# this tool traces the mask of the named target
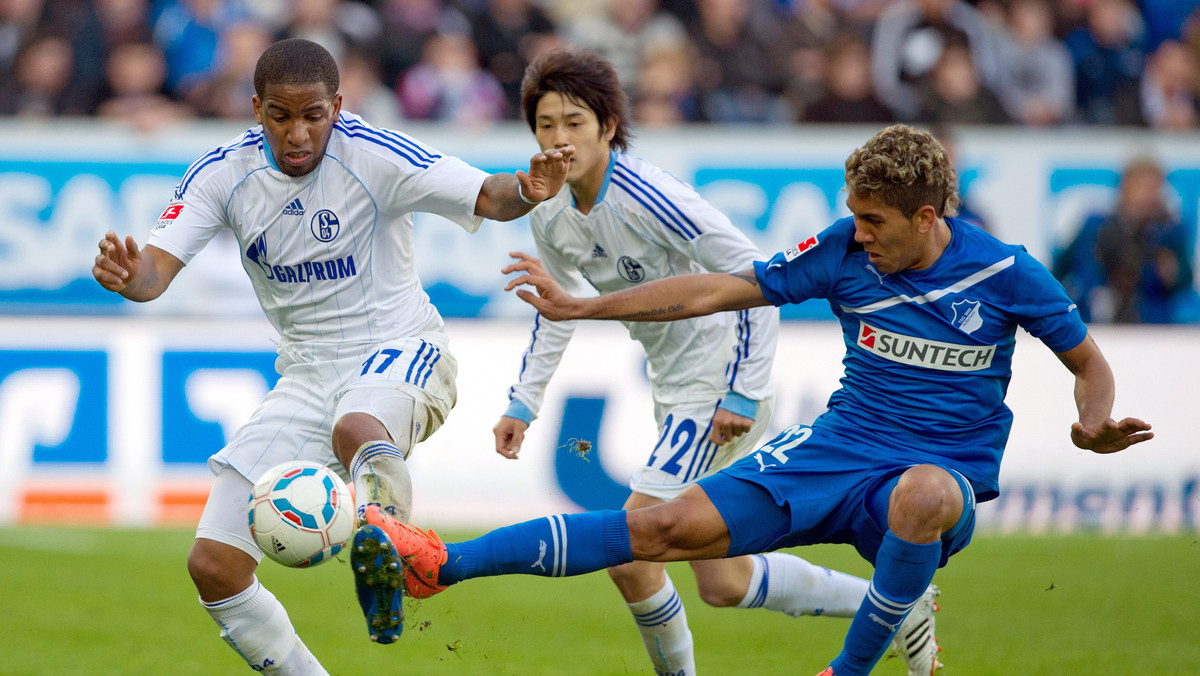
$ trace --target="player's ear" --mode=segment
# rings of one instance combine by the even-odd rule
[[[617,124],[616,120],[610,120],[601,126],[601,139],[607,143],[609,143],[614,139]]]
[[[262,102],[258,95],[256,94],[252,96],[252,105],[256,122],[257,124],[261,125],[263,124],[262,115]]]
[[[343,96],[340,92],[333,96],[332,103],[332,119],[336,122],[339,117],[341,108],[342,108]]]
[[[937,213],[933,206],[929,205],[924,205],[915,212],[912,218],[912,222],[920,233],[924,234],[930,232],[937,221]]]

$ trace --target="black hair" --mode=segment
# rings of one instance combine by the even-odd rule
[[[257,95],[261,100],[268,85],[305,85],[323,82],[330,97],[337,93],[340,82],[339,73],[335,60],[325,48],[314,42],[298,38],[280,40],[268,47],[259,58],[254,73],[254,87]]]
[[[545,94],[555,92],[584,105],[594,112],[602,128],[610,124],[615,128],[610,146],[619,151],[627,151],[630,138],[627,107],[627,97],[611,64],[598,54],[581,50],[555,49],[543,53],[527,66],[521,87],[521,107],[530,129],[536,132],[536,110],[538,103]]]

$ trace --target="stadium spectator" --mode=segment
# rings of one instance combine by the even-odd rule
[[[1007,31],[998,34],[998,43],[1001,78],[997,91],[1007,111],[1014,120],[1029,126],[1047,126],[1073,121],[1075,105],[1075,80],[1074,65],[1066,48],[1054,35],[1054,11],[1048,0],[1015,0],[1008,9]]]
[[[631,562],[711,559],[818,543],[851,543],[874,568],[870,588],[848,630],[843,649],[820,676],[866,676],[881,658],[900,625],[926,592],[937,570],[971,542],[976,502],[999,497],[999,472],[1013,417],[1003,400],[1012,374],[1016,332],[1023,328],[1039,338],[1073,375],[1077,417],[1068,434],[1075,447],[1107,455],[1154,438],[1148,424],[1136,418],[1112,419],[1115,384],[1111,368],[1060,284],[1030,254],[950,217],[956,204],[954,172],[934,137],[898,124],[882,130],[849,156],[845,170],[850,217],[841,219],[817,235],[738,274],[708,273],[671,277],[588,298],[572,298],[532,259],[508,267],[521,275],[508,283],[547,320],[610,319],[665,322],[818,298],[827,300],[838,316],[845,346],[844,375],[826,410],[811,426],[793,425],[751,455],[698,482],[671,501],[644,508],[555,515],[501,528],[467,542],[450,543],[369,506],[351,549],[353,562],[378,543],[382,559],[403,563],[377,572],[416,598],[427,598],[464,579],[503,574],[577,575]],[[548,562],[544,569],[529,566],[531,561]]]
[[[873,78],[877,95],[891,108],[897,119],[913,120],[922,109],[922,90],[927,90],[935,65],[942,61],[942,53],[949,45],[965,45],[976,73],[975,78],[983,87],[993,87],[998,79],[998,63],[991,31],[983,15],[961,0],[900,0],[887,7],[879,16],[871,41]],[[962,59],[956,59],[954,64],[962,64]]]
[[[541,52],[561,44],[555,24],[532,0],[486,0],[478,12],[471,17],[473,26],[472,38],[481,63],[504,89],[507,111],[519,110],[520,82],[527,64]]]
[[[253,20],[235,22],[220,35],[215,67],[211,75],[200,82],[189,91],[188,100],[200,116],[226,119],[248,119],[245,102],[254,95],[254,73],[257,60],[262,53],[273,41],[273,32],[265,25]]]
[[[810,2],[792,4],[782,10],[785,14],[782,30],[788,52],[786,56],[787,81],[783,95],[799,120],[806,119],[808,106],[828,92],[829,88],[825,80],[827,74],[829,50],[835,46],[840,34],[858,34],[848,22],[844,21],[832,5],[831,0],[814,0]]]
[[[696,88],[696,60],[693,46],[688,41],[673,48],[658,49],[649,53],[642,62],[633,96],[632,117],[639,124],[649,126],[669,126],[687,122],[696,122],[699,118],[699,105]]]
[[[1187,48],[1177,40],[1167,40],[1160,43],[1158,48],[1148,59],[1139,87],[1141,116],[1147,126],[1155,129],[1174,131],[1195,129],[1200,119],[1197,96],[1197,71],[1196,64]]]
[[[828,123],[850,123],[863,124],[892,122],[893,118],[890,109],[881,102],[875,94],[872,81],[869,48],[867,43],[853,34],[845,34],[831,41],[825,63],[822,96],[804,108],[802,119],[807,122]]]
[[[941,54],[922,90],[922,105],[916,120],[929,125],[964,125],[1003,124],[1012,121],[996,94],[979,79],[979,74],[972,61],[972,52],[963,44],[949,44],[942,49]]]
[[[601,14],[585,14],[565,25],[562,32],[570,44],[596,52],[613,64],[623,85],[630,91],[637,89],[642,64],[650,54],[665,50],[678,50],[689,39],[683,24],[671,14],[659,10],[659,0],[613,0]]]
[[[89,113],[92,102],[89,96],[71,87],[74,73],[74,54],[72,45],[66,38],[59,35],[47,34],[34,38],[23,46],[16,56],[13,77],[0,85],[4,93],[0,97],[0,110],[3,114],[26,117],[47,117],[82,116]]]
[[[794,121],[794,114],[783,97],[788,50],[777,17],[763,0],[697,0],[697,15],[687,27],[697,49],[699,61],[696,69],[700,114],[702,121],[729,123],[769,122],[780,123]]]
[[[352,48],[343,54],[339,67],[340,73],[340,91],[343,97],[343,105],[346,109],[355,111],[363,117],[382,127],[397,128],[405,119],[396,92],[384,84],[381,78],[381,67],[374,52],[369,53],[364,48]]]
[[[167,95],[165,84],[166,70],[165,59],[157,46],[149,42],[126,42],[114,46],[106,60],[106,96],[97,108],[97,114],[100,118],[125,122],[141,130],[151,131],[163,125],[191,118],[194,114],[190,107],[174,100]]]
[[[1191,14],[1200,8],[1200,0],[1137,0],[1137,6],[1144,21],[1146,32],[1146,49],[1154,52],[1164,40],[1179,40],[1182,36],[1182,28]]]
[[[355,46],[372,45],[381,39],[381,19],[371,7],[359,2],[343,2],[339,0],[293,0],[290,4],[291,10],[288,20],[281,30],[279,37],[307,39],[322,45],[339,61],[347,50]]]
[[[1144,66],[1144,33],[1141,20],[1133,6],[1126,0],[1094,0],[1086,8],[1086,24],[1070,32],[1063,40],[1075,63],[1077,107],[1081,121],[1090,124],[1113,125],[1134,125],[1141,124],[1137,90]]]
[[[378,3],[384,39],[380,40],[377,46],[381,61],[380,80],[394,89],[401,80],[403,73],[420,61],[425,41],[437,33],[471,33],[471,24],[466,15],[452,6],[439,0],[382,0]]]
[[[244,248],[239,252],[264,312],[281,335],[276,365],[282,377],[252,417],[208,463],[216,475],[187,563],[204,608],[220,628],[221,637],[256,671],[286,676],[327,674],[297,634],[284,607],[254,576],[263,555],[250,533],[245,507],[256,478],[283,461],[309,460],[333,467],[354,483],[358,507],[371,502],[403,515],[412,511],[412,482],[405,460],[416,445],[438,429],[455,402],[456,363],[446,345],[443,321],[421,289],[412,261],[412,212],[437,212],[472,233],[485,218],[511,221],[558,192],[566,175],[570,148],[535,154],[526,174],[488,174],[396,132],[376,128],[341,109],[336,63],[326,49],[306,40],[283,40],[269,47],[258,62],[253,110],[259,125],[194,163],[185,174],[143,248],[109,230],[100,242],[92,273],[102,287],[139,303],[159,298],[189,261],[223,230],[233,230]],[[401,594],[392,588],[384,597],[360,589],[359,603],[385,615],[385,623],[369,627],[373,639],[389,644],[402,630]]]
[[[111,92],[105,91],[110,75],[108,71],[109,59],[116,48],[129,43],[145,43],[153,41],[149,17],[149,0],[96,0],[86,5],[86,10],[75,24],[71,32],[71,40],[75,53],[76,86],[93,100],[91,111]],[[146,51],[141,52],[145,58],[158,61],[162,59],[160,50],[160,56],[156,60]]]
[[[698,196],[692,188],[642,159],[628,154],[629,130],[623,88],[612,65],[593,53],[556,50],[536,59],[525,74],[521,113],[543,149],[575,147],[566,189],[530,214],[531,229],[545,271],[570,290],[610,293],[658,278],[708,271],[735,273],[763,255],[726,217]],[[770,422],[775,400],[771,373],[780,318],[774,307],[681,322],[628,324],[630,337],[642,344],[649,367],[657,433],[644,441],[650,460],[630,478],[626,510],[657,504],[674,497],[701,478],[750,453]],[[818,567],[790,554],[773,553],[763,556],[692,563],[701,598],[713,606],[763,607],[793,615],[852,616],[866,593],[866,580]],[[680,597],[662,563],[636,562],[608,570],[628,606],[657,674],[696,674],[692,635]],[[533,320],[531,342],[521,359],[518,380],[509,390],[510,405],[493,428],[497,453],[516,460],[526,433],[538,413],[549,383],[574,333],[576,322],[546,322],[539,315]],[[903,631],[920,633],[904,644],[926,642],[926,651],[905,655],[918,673],[928,673],[936,656],[932,612],[925,612]],[[680,231],[655,205],[671,205],[686,231]]]
[[[45,0],[9,0],[0,4],[0,72],[11,74],[18,53],[22,47],[47,28],[53,29],[61,26],[46,25],[54,23],[50,18],[52,7],[48,8]]]
[[[476,126],[504,118],[507,112],[504,90],[490,72],[480,67],[474,46],[467,35],[456,33],[443,33],[432,36],[426,40],[421,61],[404,75],[399,87],[399,97],[405,117],[417,120],[442,120],[469,126]]]
[[[174,97],[186,101],[191,90],[212,76],[217,63],[217,54],[221,33],[233,24],[250,17],[239,3],[219,0],[166,0],[157,7],[157,14],[152,24],[154,40],[162,50],[167,62],[167,85]]]
[[[1188,231],[1167,204],[1164,171],[1155,159],[1139,159],[1130,163],[1121,174],[1116,205],[1111,212],[1088,216],[1068,246],[1056,255],[1053,270],[1079,307],[1081,316],[1095,322],[1162,324],[1172,322],[1175,305],[1187,301],[1192,293],[1193,271],[1188,245]]]

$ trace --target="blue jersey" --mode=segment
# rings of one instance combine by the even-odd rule
[[[1021,246],[1007,245],[967,222],[946,218],[953,238],[941,257],[927,269],[881,275],[854,236],[853,218],[844,218],[809,240],[754,266],[765,298],[776,306],[820,297],[828,300],[841,325],[846,348],[841,386],[830,398],[827,411],[814,424],[870,441],[881,456],[953,467],[971,480],[980,501],[997,497],[1000,461],[1011,426],[1012,413],[1003,402],[1010,378],[1016,328],[1020,326],[1058,353],[1074,348],[1086,337],[1086,328],[1062,286]]]

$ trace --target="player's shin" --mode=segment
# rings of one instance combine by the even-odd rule
[[[295,632],[286,611],[274,595],[255,579],[251,586],[234,596],[218,602],[201,604],[221,629],[221,637],[256,671],[277,676],[328,676],[328,672],[324,669]]]
[[[627,604],[633,616],[642,639],[657,674],[670,674],[674,676],[690,676],[696,673],[694,661],[693,641],[683,604],[669,576],[664,573],[665,583],[661,589],[645,600]]]
[[[352,459],[350,470],[355,489],[355,500],[360,516],[366,504],[379,504],[385,512],[402,522],[408,521],[411,515],[412,501],[412,481],[403,450],[388,441],[371,441],[361,445]]]
[[[822,615],[842,617],[853,617],[862,603],[869,585],[867,580],[816,565],[796,556],[779,552],[751,556],[754,568],[745,598],[737,606],[741,608],[761,607],[782,612],[795,617],[806,615]]]
[[[898,627],[931,583],[940,561],[942,542],[919,544],[906,541],[887,531],[876,556],[875,569],[866,597],[855,615],[847,634],[842,652],[832,663],[834,673],[843,676],[867,675],[889,646]]]
[[[507,574],[529,574],[556,577],[575,575],[601,570],[632,561],[632,556],[625,511],[602,510],[593,512],[549,516],[498,529],[473,540],[459,543],[446,543],[447,561],[441,567],[438,584],[445,585],[476,577]]]

